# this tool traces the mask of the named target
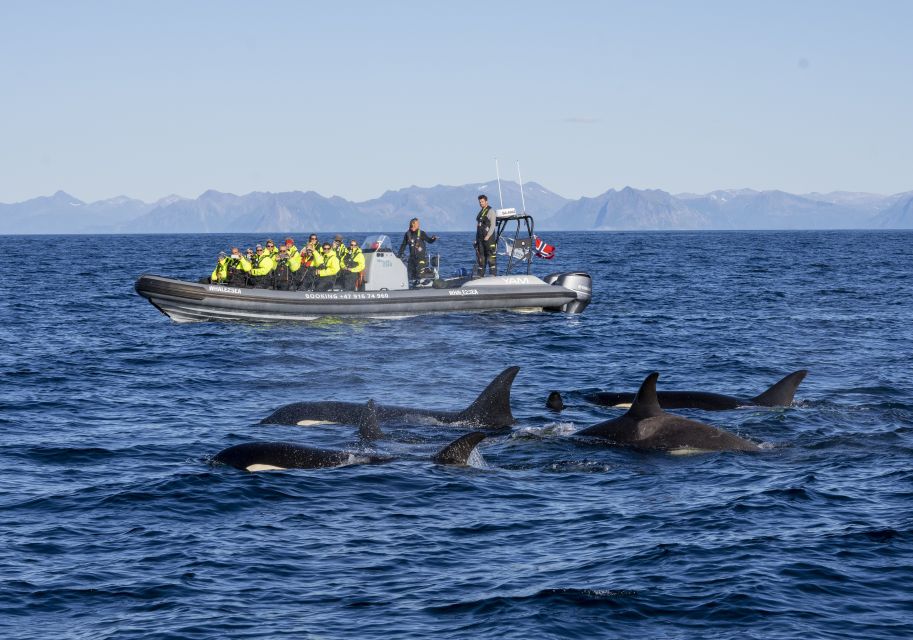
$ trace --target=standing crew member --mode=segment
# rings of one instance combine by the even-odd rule
[[[359,275],[365,270],[365,258],[356,241],[351,239],[349,249],[345,254],[342,262],[343,276],[343,288],[348,291],[355,291]]]
[[[486,195],[480,195],[478,198],[480,210],[476,217],[477,224],[476,237],[474,244],[477,260],[474,275],[478,277],[484,277],[487,263],[491,277],[497,275],[496,255],[497,245],[494,235],[496,227],[496,213],[488,204],[488,199]]]
[[[428,255],[426,243],[434,243],[437,239],[436,235],[430,236],[425,232],[419,228],[420,224],[418,218],[410,219],[409,228],[405,234],[398,252],[398,258],[403,259],[405,248],[408,244],[410,251],[408,266],[408,276],[410,281],[419,279],[423,270],[428,266]]]

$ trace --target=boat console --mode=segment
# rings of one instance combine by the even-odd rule
[[[365,276],[364,291],[404,290],[409,288],[407,267],[393,250],[389,236],[382,234],[367,236],[361,248],[365,259]]]

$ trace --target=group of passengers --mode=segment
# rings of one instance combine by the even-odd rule
[[[362,289],[365,259],[357,241],[352,238],[346,246],[341,235],[336,235],[333,242],[318,243],[317,235],[311,233],[307,244],[299,251],[290,237],[277,247],[271,238],[266,240],[265,245],[257,244],[255,249],[247,248],[245,256],[237,247],[232,247],[230,254],[220,253],[215,267],[209,279],[211,283],[225,284],[230,286],[293,291],[326,291],[335,288],[353,291]]]
[[[299,252],[290,236],[278,248],[271,239],[242,255],[238,247],[232,247],[231,254],[221,253],[208,282],[240,287],[285,290],[327,291],[338,287],[348,291],[362,290],[364,285],[365,258],[356,240],[350,239],[348,248],[340,235],[336,235],[333,242],[325,242],[321,245],[316,234],[311,234],[306,246]],[[497,276],[497,261],[496,212],[489,206],[487,195],[478,195],[480,210],[476,216],[477,229],[475,242],[476,262],[473,277],[485,277],[486,266],[491,276]],[[421,230],[418,218],[412,217],[397,254],[400,259],[404,258],[405,249],[409,247],[408,275],[410,282],[415,282],[429,271],[427,244],[436,242],[437,237]]]

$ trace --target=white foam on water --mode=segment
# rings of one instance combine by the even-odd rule
[[[536,437],[540,438],[573,434],[579,429],[571,422],[556,422],[554,423],[549,423],[541,427],[523,427],[515,430],[510,436],[511,438]]]
[[[476,468],[485,469],[489,468],[488,467],[487,463],[478,448],[474,448],[467,459],[467,465]]]

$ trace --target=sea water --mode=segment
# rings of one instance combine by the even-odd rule
[[[913,234],[902,232],[668,233],[545,233],[559,255],[533,263],[535,274],[583,269],[593,275],[594,300],[583,315],[492,313],[419,316],[396,320],[325,318],[302,324],[173,323],[132,290],[136,276],[146,271],[196,280],[211,271],[217,251],[264,240],[257,235],[1,237],[6,266],[0,286],[0,636],[7,638],[568,638],[601,637],[698,638],[907,638],[913,636],[913,279]],[[719,453],[679,456],[611,448],[573,438],[578,429],[621,414],[583,401],[584,390],[635,390],[649,371],[658,370],[660,389],[693,389],[753,397],[784,375],[801,367],[810,370],[791,408],[748,408],[723,412],[680,411],[764,445],[759,454]],[[466,407],[499,371],[520,365],[512,396],[515,428],[484,440],[470,467],[435,466],[428,457],[466,429],[418,421],[382,425],[389,436],[366,450],[349,425],[281,426],[257,423],[283,403],[325,399],[447,409]],[[257,440],[283,440],[398,458],[389,464],[253,473],[208,464],[211,456],[230,445]],[[442,272],[472,265],[470,234],[441,234]],[[559,415],[544,408],[549,390],[564,391],[568,409]]]

